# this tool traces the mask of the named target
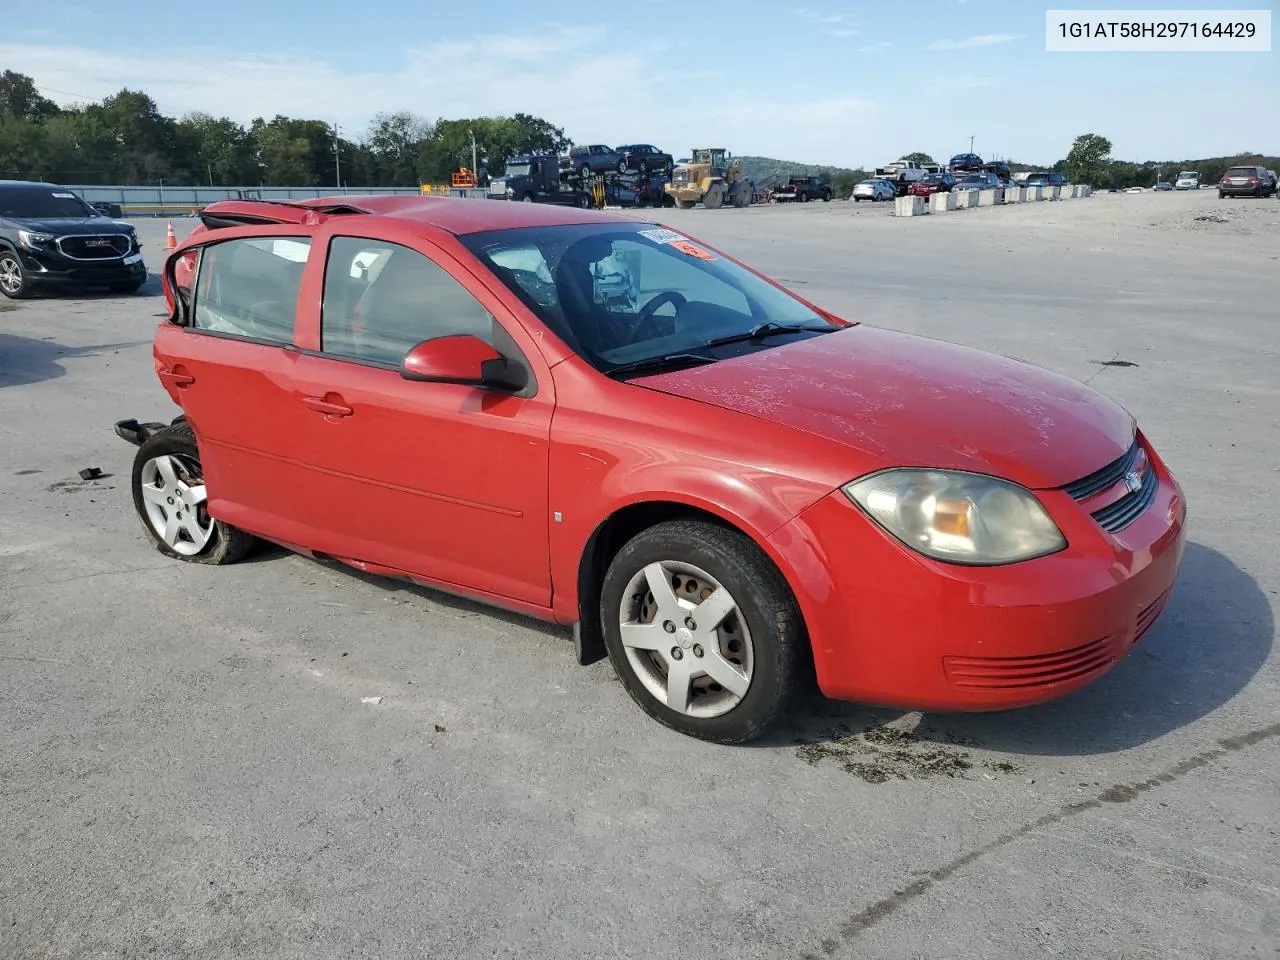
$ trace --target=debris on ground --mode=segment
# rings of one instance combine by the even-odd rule
[[[893,780],[926,779],[941,777],[964,779],[975,764],[969,752],[955,747],[978,745],[971,739],[945,734],[940,738],[924,738],[914,732],[886,725],[869,726],[861,733],[847,732],[829,739],[798,743],[795,755],[813,766],[826,759],[832,760],[848,773],[870,783],[881,783]],[[981,765],[990,771],[1005,774],[1021,772],[1018,766],[1008,761],[986,761]],[[983,773],[986,779],[998,779],[991,773]]]
[[[103,472],[100,467],[88,467],[79,471],[79,475],[82,480],[87,481],[100,478]]]
[[[366,704],[378,705],[383,701],[383,696],[373,696],[369,697],[361,697],[361,703]]]

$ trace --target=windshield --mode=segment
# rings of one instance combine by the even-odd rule
[[[840,329],[786,292],[670,230],[640,222],[545,226],[484,232],[459,237],[460,241],[502,280],[538,318],[594,367],[602,371],[677,354],[696,354],[709,361]],[[720,346],[709,341],[748,335],[763,325],[771,331],[753,340]],[[786,339],[775,336],[781,326]]]
[[[1198,179],[1198,172],[1183,172],[1178,175],[1178,179]]]
[[[69,191],[32,189],[0,189],[0,216],[23,219],[79,219],[101,215]]]
[[[515,163],[513,164],[508,164],[505,171],[505,176],[510,178],[529,175],[531,171],[531,164],[527,163]]]

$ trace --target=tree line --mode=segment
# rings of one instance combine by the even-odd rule
[[[256,118],[247,127],[231,119],[195,112],[177,119],[162,114],[147,93],[125,89],[97,103],[65,108],[41,94],[33,78],[7,69],[0,74],[0,179],[24,179],[77,184],[253,186],[414,186],[421,182],[444,183],[462,166],[477,166],[499,174],[509,156],[532,152],[561,152],[573,145],[563,129],[544,119],[528,115],[429,120],[409,112],[380,113],[358,139],[350,139],[323,121],[286,117]],[[1280,170],[1280,158],[1250,153],[1196,160],[1137,163],[1112,159],[1110,140],[1092,132],[1076,138],[1067,157],[1047,167],[1007,161],[1011,169],[1054,170],[1099,189],[1154,185],[1159,179],[1172,180],[1180,170],[1197,170],[1203,182],[1215,182],[1230,165],[1255,163]],[[820,176],[832,184],[835,195],[846,199],[868,170],[801,164],[764,157],[740,156],[744,174],[764,188],[796,176]],[[934,162],[927,153],[915,152],[904,156],[926,163]]]
[[[38,180],[75,184],[254,186],[411,186],[423,182],[448,182],[452,172],[475,163],[500,172],[507,157],[520,153],[565,150],[570,144],[562,129],[545,120],[519,112],[509,117],[429,120],[407,112],[378,114],[360,139],[346,138],[326,122],[280,116],[256,119],[246,127],[230,119],[197,112],[175,119],[162,114],[147,93],[125,89],[96,103],[64,109],[41,93],[32,77],[7,70],[0,74],[0,178]]]

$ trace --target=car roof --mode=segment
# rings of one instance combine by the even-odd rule
[[[49,190],[57,190],[61,192],[68,192],[66,188],[54,183],[39,181],[28,181],[0,179],[0,188],[38,190],[48,191]]]
[[[315,211],[317,220],[326,220],[333,216],[368,215],[387,217],[433,227],[458,235],[501,229],[604,222],[637,223],[637,218],[607,212],[548,204],[515,203],[511,201],[422,195],[338,195],[290,201],[248,200],[219,202],[205,207],[205,212],[215,216],[220,212],[259,216],[297,223],[301,218],[296,211]]]

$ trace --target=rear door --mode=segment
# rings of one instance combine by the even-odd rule
[[[547,495],[549,430],[554,403],[550,372],[535,344],[495,294],[440,246],[384,223],[339,224],[317,239],[327,252],[318,332],[306,334],[311,348],[296,364],[296,428],[307,475],[309,524],[323,534],[324,550],[344,558],[366,561],[497,597],[547,608],[551,600]],[[534,387],[517,396],[464,385],[408,381],[400,376],[399,364],[410,348],[427,339],[459,333],[476,335],[528,369]]]
[[[208,493],[209,514],[260,535],[294,544],[306,544],[299,493],[303,476],[296,462],[296,439],[287,421],[294,368],[299,356],[295,343],[295,322],[312,249],[311,228],[292,224],[209,232],[207,241],[181,257],[181,265],[191,270],[174,283],[181,323],[165,323],[157,331],[154,351],[158,377],[184,412],[198,439]]]

